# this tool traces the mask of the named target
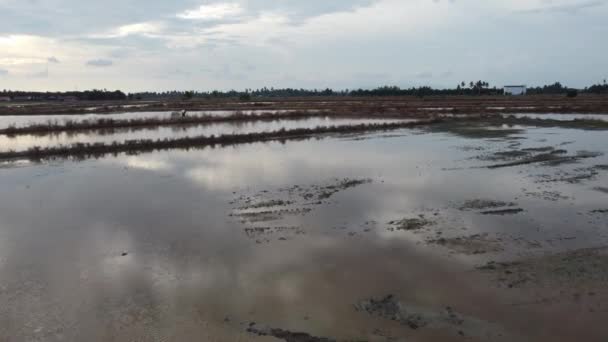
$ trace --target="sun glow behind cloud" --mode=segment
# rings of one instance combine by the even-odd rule
[[[233,16],[239,15],[243,12],[243,8],[239,4],[235,3],[215,3],[217,4],[203,5],[195,9],[185,11],[176,15],[179,19],[198,20],[218,20]]]

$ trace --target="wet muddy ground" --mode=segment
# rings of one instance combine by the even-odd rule
[[[148,153],[124,153],[83,160],[57,160],[50,162],[9,161],[0,163],[0,341],[502,341],[608,341],[608,333],[604,323],[608,317],[608,150],[605,129],[582,129],[579,123],[559,126],[499,125],[474,122],[366,133],[333,134],[305,141],[265,142],[190,150],[171,150]]]

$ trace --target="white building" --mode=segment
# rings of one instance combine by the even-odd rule
[[[525,95],[527,91],[527,89],[526,85],[507,85],[509,86],[504,86],[504,94],[507,95]]]
[[[0,102],[7,102],[11,101],[11,98],[10,97],[0,96]]]

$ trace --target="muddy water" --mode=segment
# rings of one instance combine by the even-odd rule
[[[0,135],[0,151],[20,151],[36,146],[47,146],[67,145],[78,142],[85,143],[95,143],[99,142],[110,143],[115,141],[122,142],[126,140],[179,138],[191,136],[233,134],[243,134],[255,132],[273,131],[281,129],[312,128],[319,126],[382,123],[395,122],[399,120],[381,119],[336,119],[324,117],[316,117],[297,120],[277,120],[273,121],[241,122],[218,123],[197,125],[180,125],[130,129],[126,128],[120,129],[54,133],[50,134],[32,134],[12,136]]]
[[[47,164],[1,164],[0,179],[0,340],[15,341],[249,341],[271,341],[267,336],[270,328],[345,341],[462,341],[538,341],[605,340],[606,309],[590,312],[584,301],[564,301],[557,305],[519,305],[530,299],[525,288],[502,289],[473,267],[494,260],[536,256],[549,252],[607,244],[607,221],[588,213],[606,206],[606,194],[593,189],[606,185],[608,171],[598,169],[595,175],[573,182],[563,179],[584,174],[588,168],[608,163],[605,154],[558,166],[531,164],[493,169],[481,168],[501,161],[491,158],[498,152],[557,146],[571,154],[581,150],[606,152],[605,132],[530,128],[496,138],[466,138],[450,132],[407,130],[379,134],[342,136],[297,142],[253,144],[222,148],[123,155],[79,162],[55,162]],[[447,239],[487,233],[473,254],[428,242],[442,236]],[[486,215],[481,212],[495,209],[465,204],[478,199],[504,203],[524,211],[508,215]],[[387,297],[380,309],[364,304]],[[492,240],[501,248],[486,248]]]

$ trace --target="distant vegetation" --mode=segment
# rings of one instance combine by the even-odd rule
[[[604,80],[602,84],[592,85],[592,86],[585,89],[585,91],[588,93],[603,94],[608,94],[608,84],[607,80]]]
[[[242,91],[231,90],[227,91],[189,92],[170,91],[166,92],[144,92],[129,94],[130,99],[142,99],[193,98],[205,99],[212,98],[237,98],[243,101],[247,101],[254,98],[291,97],[316,97],[349,96],[357,97],[364,96],[415,96],[422,97],[426,96],[483,95],[503,95],[503,89],[495,86],[491,87],[487,81],[477,80],[479,81],[462,82],[453,88],[438,89],[427,86],[404,88],[396,86],[384,86],[372,89],[354,89],[336,90],[328,88],[324,89],[269,88],[265,87],[258,89],[246,89]],[[573,91],[577,93],[608,94],[608,85],[604,79],[603,84],[592,85],[583,89],[577,89],[564,86],[558,82],[548,85],[528,88],[528,94],[538,95],[542,94],[551,95],[555,94],[572,95]]]
[[[19,91],[4,90],[0,93],[0,97],[7,97],[19,101],[64,101],[85,100],[89,101],[108,100],[127,100],[127,95],[119,90],[112,91],[92,89],[94,90],[59,92],[41,92]]]
[[[0,93],[0,98],[8,98],[19,101],[63,101],[86,100],[90,101],[103,100],[144,100],[177,99],[188,100],[192,99],[229,98],[247,101],[256,98],[289,97],[316,97],[349,96],[357,97],[364,96],[415,96],[422,97],[426,96],[485,95],[503,95],[503,89],[495,86],[491,87],[487,81],[477,80],[479,81],[461,82],[453,88],[446,88],[442,89],[425,86],[406,88],[401,88],[397,86],[384,86],[372,89],[352,89],[336,90],[328,88],[322,89],[269,88],[265,87],[258,89],[246,89],[242,91],[231,90],[227,91],[178,91],[156,92],[141,92],[126,94],[119,90],[112,91],[104,90],[71,91],[67,92],[34,92],[5,90]],[[577,89],[565,86],[558,82],[547,85],[528,88],[528,94],[535,95],[545,94],[550,95],[561,94],[571,96],[575,94],[608,94],[608,82],[604,79],[603,82],[581,89]]]

